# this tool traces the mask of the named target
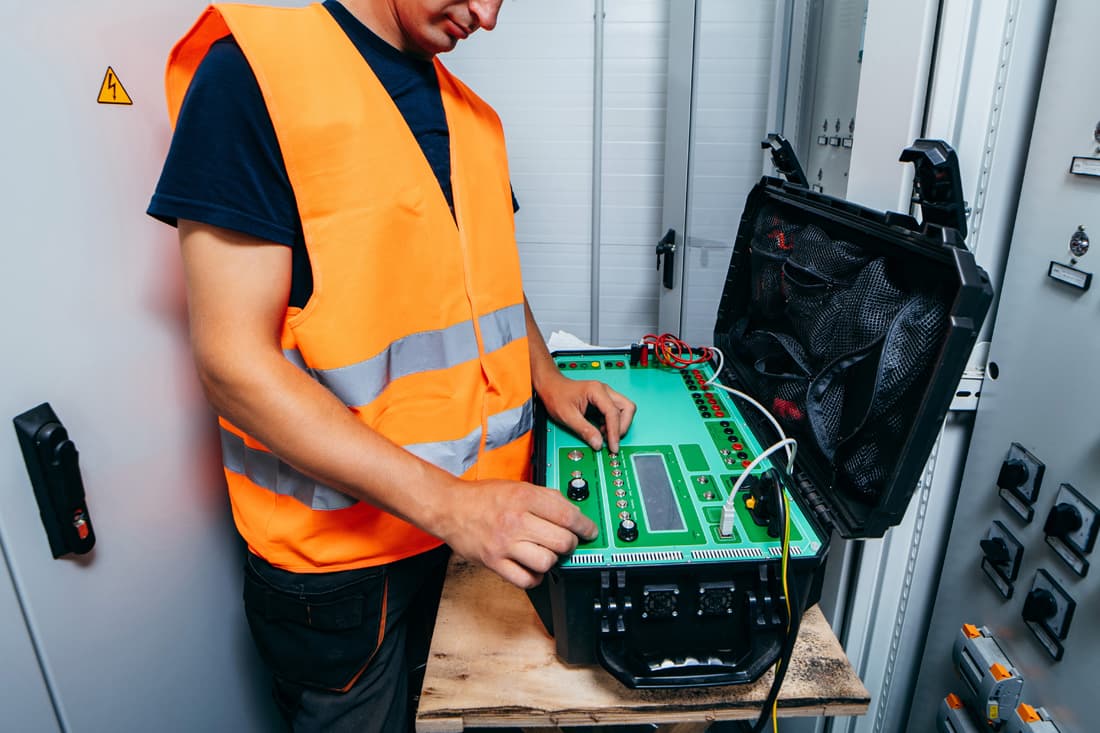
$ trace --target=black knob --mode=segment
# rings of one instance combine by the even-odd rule
[[[1052,592],[1042,588],[1033,588],[1028,594],[1024,603],[1022,614],[1025,621],[1041,623],[1054,616],[1057,611],[1057,604]]]
[[[636,523],[633,520],[625,519],[620,522],[617,533],[618,537],[625,542],[634,542],[638,537],[638,531]]]
[[[1025,483],[1029,476],[1028,468],[1026,463],[1019,459],[1010,459],[1004,461],[1000,470],[997,481],[998,487],[1008,490],[1017,488]]]
[[[999,566],[1007,564],[1010,558],[1009,552],[1006,544],[1003,538],[998,537],[987,538],[980,541],[980,546],[984,555],[993,566]]]
[[[577,501],[582,501],[588,498],[590,494],[588,483],[583,477],[578,477],[572,479],[569,483],[567,493],[568,497],[572,500]]]
[[[1074,505],[1062,502],[1053,507],[1044,524],[1044,531],[1045,535],[1063,538],[1081,528],[1082,524],[1082,517],[1079,509]]]

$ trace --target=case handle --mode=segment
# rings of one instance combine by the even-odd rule
[[[637,658],[631,661],[621,650],[622,642],[617,643],[606,636],[599,640],[596,650],[597,661],[617,679],[630,689],[670,689],[692,687],[705,687],[748,683],[757,678],[756,667],[761,672],[773,663],[780,653],[782,645],[776,640],[768,644],[762,655],[753,655],[757,661],[767,660],[765,664],[756,664],[753,669],[734,663],[712,662],[702,662],[685,655],[685,662],[677,663],[666,660],[656,669]]]

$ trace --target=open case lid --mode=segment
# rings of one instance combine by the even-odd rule
[[[758,398],[798,442],[796,486],[825,524],[847,538],[879,537],[902,519],[938,435],[993,295],[988,277],[964,247],[965,217],[955,153],[942,141],[919,140],[900,157],[916,165],[915,191],[924,221],[905,214],[876,211],[807,189],[805,178],[786,141],[772,135],[763,145],[772,148],[777,168],[788,180],[764,177],[749,194],[740,223],[715,326],[715,344],[725,353],[727,367],[722,379]],[[762,422],[761,435],[772,435],[775,431]]]

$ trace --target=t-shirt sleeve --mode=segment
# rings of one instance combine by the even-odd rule
[[[197,69],[183,102],[164,166],[147,214],[174,226],[180,218],[234,230],[269,241],[292,246],[303,238],[296,204],[278,142],[256,79],[242,51],[230,36],[215,42]]]

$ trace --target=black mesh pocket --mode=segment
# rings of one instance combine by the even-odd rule
[[[811,362],[815,367],[822,364],[827,358],[833,338],[833,332],[837,326],[844,304],[839,296],[843,287],[804,269],[789,260],[783,267],[783,291],[787,306],[786,313],[793,334],[804,348]]]
[[[849,292],[854,285],[860,285],[860,271],[870,260],[862,249],[847,241],[831,239],[820,227],[810,225],[801,229],[793,240],[791,256],[784,266],[783,286],[788,306],[787,313],[792,329],[806,349],[814,365],[819,368],[850,350],[838,345],[837,335],[845,329],[854,298],[860,298],[863,291]]]
[[[884,335],[866,418],[857,432],[841,446],[837,453],[838,483],[850,495],[869,504],[877,501],[890,478],[890,471],[898,460],[908,434],[908,427],[921,408],[924,379],[933,366],[933,359],[947,326],[947,307],[929,294],[916,294],[907,299],[894,318]]]
[[[796,340],[785,334],[757,330],[746,338],[746,344],[751,355],[755,370],[754,396],[769,409],[786,431],[799,433],[807,429],[808,422],[806,397],[810,375],[805,353]]]
[[[750,252],[753,305],[738,331],[742,336],[733,348],[739,361],[753,365],[752,391],[786,429],[831,464],[838,490],[869,505],[877,502],[891,479],[922,404],[924,386],[947,327],[947,311],[935,283],[915,287],[910,273],[893,272],[889,260],[846,238],[833,238],[821,226],[786,219],[787,210],[773,206],[765,208],[754,222]]]
[[[756,218],[750,250],[750,259],[753,315],[767,319],[773,318],[781,314],[785,305],[782,287],[782,266],[791,253],[794,241],[802,227],[784,220],[772,209],[766,209]]]

